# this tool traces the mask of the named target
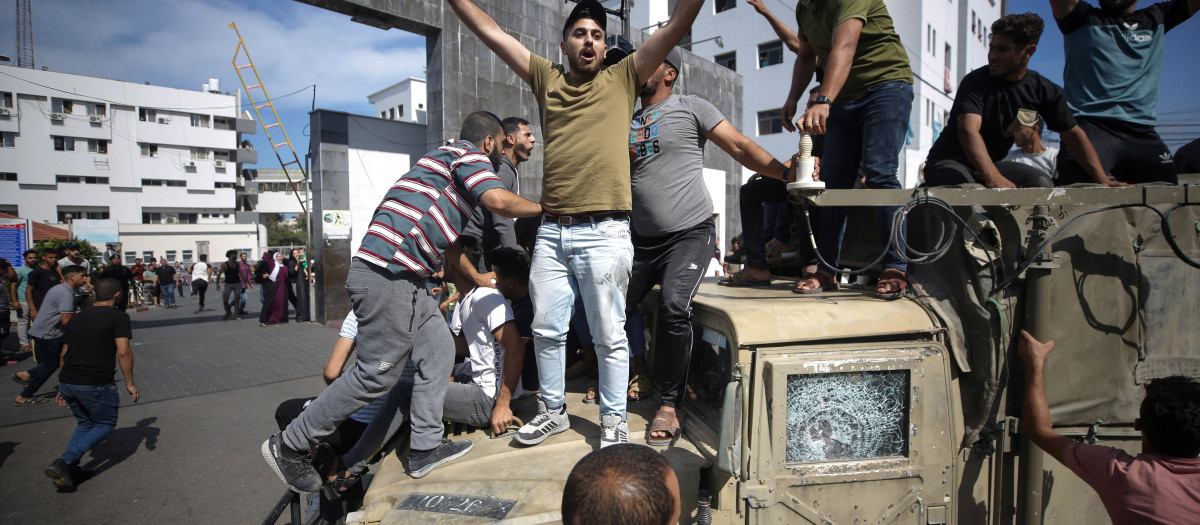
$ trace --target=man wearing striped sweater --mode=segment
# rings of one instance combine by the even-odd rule
[[[392,186],[376,210],[349,270],[346,287],[359,326],[355,364],[333,383],[286,429],[263,443],[262,452],[269,465],[291,489],[302,493],[319,491],[322,482],[307,453],[351,414],[387,393],[396,383],[407,360],[417,369],[413,389],[411,410],[410,475],[419,479],[440,465],[467,454],[472,443],[442,441],[442,401],[452,366],[454,341],[425,283],[439,268],[444,253],[454,242],[479,203],[505,217],[531,217],[543,214],[543,207],[504,189],[494,170],[499,162],[504,135],[500,119],[489,112],[475,112],[465,118],[459,141],[429,152]]]

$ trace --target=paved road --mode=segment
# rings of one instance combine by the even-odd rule
[[[251,316],[242,321],[221,321],[221,310],[194,313],[194,302],[173,310],[154,310],[133,313],[135,376],[141,391],[141,402],[134,405],[121,387],[122,405],[117,429],[82,459],[82,467],[96,472],[72,494],[58,493],[41,471],[63,451],[76,422],[68,410],[49,403],[31,407],[14,407],[9,400],[19,393],[19,385],[4,378],[0,386],[0,438],[0,523],[259,523],[285,489],[260,456],[260,443],[277,429],[273,417],[275,406],[284,399],[316,395],[324,386],[319,374],[337,335],[335,330],[311,323],[258,327],[255,296],[250,302]],[[0,369],[4,376],[31,366],[30,360]],[[52,377],[43,391],[52,389],[57,379]],[[210,309],[220,300],[209,297]]]

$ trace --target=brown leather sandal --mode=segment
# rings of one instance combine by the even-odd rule
[[[647,435],[647,443],[652,446],[667,446],[673,444],[675,440],[679,437],[681,425],[678,412],[668,412],[659,408],[653,419]],[[655,432],[668,434],[665,436],[654,437]]]
[[[875,291],[876,296],[882,299],[893,300],[898,299],[906,293],[907,285],[906,274],[898,269],[888,268],[881,275]]]
[[[831,275],[822,271],[818,271],[796,282],[793,288],[793,293],[805,295],[817,294],[825,292],[836,291],[838,288],[835,278]]]

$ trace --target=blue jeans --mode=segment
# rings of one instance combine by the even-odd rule
[[[171,306],[175,305],[175,284],[173,283],[161,284],[161,289],[162,293],[161,302],[162,306]]]
[[[38,390],[54,373],[59,368],[62,343],[62,338],[46,339],[30,336],[33,341],[33,348],[35,357],[38,365],[28,371],[30,378],[28,384],[21,390],[20,397],[28,398],[36,394]]]
[[[545,221],[539,228],[533,253],[529,283],[534,315],[532,327],[542,397],[548,409],[556,409],[565,405],[565,345],[567,333],[575,308],[575,296],[581,296],[595,350],[599,371],[600,414],[619,414],[625,419],[629,352],[625,328],[625,297],[631,273],[633,251],[628,220],[607,220],[567,226]]]
[[[241,290],[239,306],[237,313],[247,312],[245,309],[247,300],[246,288],[244,286]],[[263,299],[265,300],[265,295],[264,295]],[[265,290],[262,292],[265,294]]]
[[[903,146],[911,112],[913,88],[911,83],[895,81],[876,85],[849,103],[831,104],[821,168],[821,179],[828,189],[849,189],[853,187],[861,169],[867,188],[901,189],[897,174],[900,150]],[[846,209],[842,207],[821,207],[819,211],[818,249],[821,256],[829,265],[838,265],[846,223]],[[887,249],[883,262],[884,267],[906,271],[906,265],[887,241],[890,237],[892,213],[898,208],[894,206],[881,206],[875,208],[877,230]],[[822,264],[820,269],[832,275],[836,268]]]
[[[77,421],[77,426],[70,440],[66,450],[60,458],[69,465],[77,465],[84,454],[113,431],[118,419],[119,396],[116,385],[112,384],[96,386],[72,385],[60,382],[58,386],[59,392],[66,401]]]

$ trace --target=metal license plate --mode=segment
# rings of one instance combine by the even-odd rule
[[[424,494],[418,493],[409,495],[394,508],[401,510],[410,510],[462,515],[495,519],[503,519],[516,504],[517,500],[455,494]]]

